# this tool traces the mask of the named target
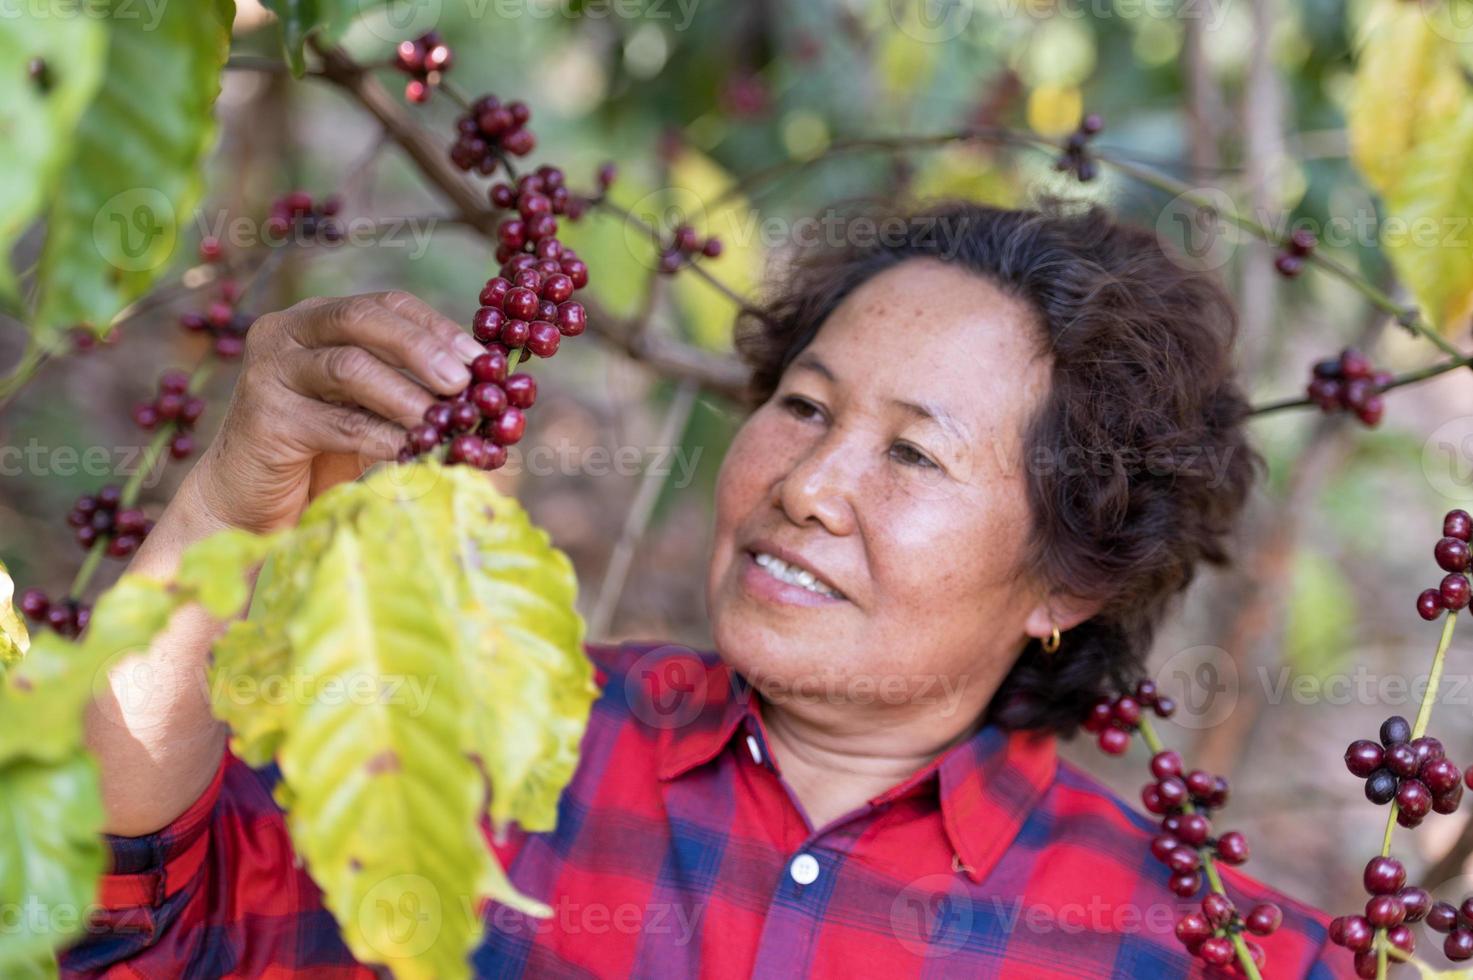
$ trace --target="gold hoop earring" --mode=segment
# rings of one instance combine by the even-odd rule
[[[1040,641],[1044,653],[1050,655],[1054,654],[1059,649],[1061,642],[1061,635],[1059,629],[1055,625],[1050,636]]]

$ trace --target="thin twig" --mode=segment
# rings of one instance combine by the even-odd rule
[[[1473,357],[1456,357],[1425,368],[1398,375],[1390,382],[1378,389],[1382,392],[1423,381],[1463,367],[1473,368]],[[1314,405],[1313,400],[1305,398],[1287,398],[1253,407],[1251,415],[1263,415],[1282,410]]]
[[[640,484],[626,517],[619,540],[612,552],[589,623],[589,635],[597,639],[605,636],[617,610],[637,548],[647,529],[669,470],[662,467],[649,467],[642,473]],[[662,422],[656,445],[661,448],[673,446],[685,427],[695,406],[700,387],[688,378],[680,384]]]

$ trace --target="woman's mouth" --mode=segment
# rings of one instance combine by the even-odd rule
[[[794,604],[815,605],[844,600],[844,596],[808,571],[763,551],[749,551],[744,554],[743,582],[750,590],[765,598]]]

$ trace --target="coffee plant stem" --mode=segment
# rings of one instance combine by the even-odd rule
[[[1451,612],[1444,614],[1444,625],[1429,672],[1427,684],[1412,730],[1411,739],[1421,738],[1425,734],[1442,676],[1447,652],[1456,626],[1457,614]],[[1399,809],[1398,801],[1393,799],[1390,805],[1380,853],[1383,858],[1389,856]],[[1377,928],[1376,936],[1378,980],[1384,980],[1386,975],[1389,944],[1386,940],[1386,928]]]
[[[790,172],[798,172],[836,155],[868,150],[891,152],[970,141],[1016,146],[1026,146],[1056,154],[1063,148],[1060,142],[999,126],[923,136],[909,136],[837,141],[822,152],[806,159],[786,162],[753,174],[729,188],[713,201],[712,207],[761,183]],[[1184,200],[1200,211],[1216,214],[1262,241],[1277,246],[1283,244],[1279,236],[1266,226],[1233,210],[1223,213],[1188,183],[1114,154],[1091,149],[1089,155],[1133,179]],[[1428,324],[1416,307],[1402,305],[1368,279],[1316,250],[1304,258],[1345,282],[1414,335],[1419,334],[1446,353],[1461,357],[1463,353]]]
[[[1458,356],[1424,368],[1398,375],[1389,383],[1378,390],[1383,392],[1394,388],[1412,384],[1435,377],[1453,370],[1466,367],[1473,368],[1473,357]],[[1315,404],[1307,398],[1289,398],[1263,404],[1252,409],[1251,414],[1262,415],[1286,409],[1310,406]]]
[[[684,267],[706,281],[735,304],[741,312],[759,317],[763,315],[762,311],[751,305],[745,297],[703,268],[700,263],[687,261]],[[618,217],[626,223],[637,228],[649,236],[658,251],[662,246],[663,242],[661,231],[610,200],[605,195],[593,200],[592,204]]]
[[[1426,323],[1415,307],[1403,306],[1365,277],[1316,251],[1304,257],[1307,261],[1320,267],[1353,287],[1375,306],[1393,317],[1410,332],[1421,335],[1446,353],[1462,358],[1462,352]],[[1211,214],[1218,214],[1243,230],[1272,245],[1282,244],[1278,236],[1259,222],[1239,214],[1234,210],[1222,212],[1186,183],[1156,171],[1108,153],[1092,152],[1096,158],[1135,180],[1184,199],[1194,207]]]
[[[170,441],[179,430],[178,425],[171,423],[160,427],[146,448],[139,464],[122,487],[119,506],[125,508],[136,504],[144,480],[157,466]],[[108,541],[107,537],[101,537],[89,550],[70,587],[69,596],[74,599],[79,598],[86,590],[107,548]],[[188,391],[198,393],[215,368],[207,359],[199,365],[191,375]]]
[[[1230,930],[1228,935],[1233,945],[1240,966],[1249,980],[1263,980],[1239,931]],[[1197,848],[1210,890],[1226,897],[1225,887],[1217,870],[1211,845],[1205,844]],[[1143,712],[1138,723],[1138,728],[1147,747],[1153,755],[1164,750],[1164,746],[1157,735],[1149,718]],[[1189,799],[1182,803],[1182,810],[1187,813],[1195,812],[1195,807]]]

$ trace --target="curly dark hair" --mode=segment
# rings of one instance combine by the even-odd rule
[[[930,257],[972,271],[1031,305],[1043,330],[1042,348],[1053,357],[1051,387],[1023,434],[1029,501],[1034,521],[1029,542],[1030,565],[1046,588],[1103,602],[1098,614],[1068,631],[1062,648],[1051,656],[1029,641],[987,708],[985,719],[1011,729],[1038,728],[1071,735],[1095,697],[1128,689],[1142,673],[1155,629],[1173,599],[1192,579],[1198,563],[1226,564],[1226,542],[1263,462],[1247,441],[1244,423],[1250,408],[1234,375],[1232,349],[1238,327],[1232,302],[1219,283],[1167,254],[1152,233],[1117,221],[1103,208],[1049,201],[1023,211],[952,202],[920,213],[863,218],[867,242],[809,247],[798,254],[759,311],[746,315],[738,325],[737,349],[751,369],[749,393],[753,406],[770,398],[783,372],[847,296],[871,277],[907,260]]]

